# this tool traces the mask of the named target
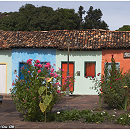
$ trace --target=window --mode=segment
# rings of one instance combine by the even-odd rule
[[[96,73],[95,75],[96,71],[96,67],[95,69],[96,65],[96,62],[85,62],[85,77],[93,77],[94,76],[95,77]]]
[[[120,69],[120,63],[116,62],[115,65],[116,63],[116,69]],[[108,69],[111,70],[111,67],[112,63],[110,61],[108,64]],[[110,72],[107,73],[110,75]],[[106,63],[105,64],[106,66]]]
[[[114,63],[116,64],[116,68],[119,69],[120,67],[120,63],[116,63],[118,62]],[[112,69],[111,68],[112,63],[108,63],[108,69]],[[106,64],[106,63],[105,62],[105,64]]]

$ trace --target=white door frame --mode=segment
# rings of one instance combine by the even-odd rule
[[[6,82],[5,85],[6,83],[5,89],[5,93],[7,93],[7,63],[0,63],[0,65],[6,65]]]

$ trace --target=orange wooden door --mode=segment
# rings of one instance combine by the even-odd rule
[[[62,74],[62,79],[63,77],[62,81],[62,85],[65,84],[65,80],[67,76],[67,63],[65,62],[66,63],[62,63],[62,69],[64,69],[64,72]],[[74,63],[69,63],[69,76],[72,76],[73,78],[74,74]],[[69,91],[74,91],[74,84],[72,82],[69,87]]]

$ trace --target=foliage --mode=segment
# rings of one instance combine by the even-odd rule
[[[91,110],[87,109],[85,109],[81,111],[76,109],[71,109],[73,110],[64,110],[60,112],[48,113],[48,114],[47,118],[48,117],[47,121],[54,121],[61,122],[72,121],[79,120],[83,122],[90,123],[100,123],[106,121],[111,121],[118,124],[126,125],[130,125],[130,113],[126,113],[125,115],[125,113],[118,115],[120,116],[113,115],[115,114],[110,114],[106,111],[95,112]]]
[[[99,80],[95,78],[93,78],[93,82],[95,82],[95,86],[93,87],[92,88],[96,90],[101,97],[102,95],[103,101],[107,104],[108,104],[109,109],[110,108],[114,108],[125,109],[125,108],[127,104],[128,93],[130,86],[129,81],[130,83],[130,77],[129,79],[130,71],[129,71],[125,74],[123,74],[121,69],[116,67],[116,65],[115,61],[113,57],[113,55],[112,54],[111,62],[111,66],[109,69],[108,64],[108,62],[106,62],[104,70],[104,75],[102,75],[101,80]]]
[[[130,25],[123,25],[124,26],[120,28],[116,31],[130,31]]]
[[[61,95],[60,91],[58,87],[60,85],[58,81],[59,81],[61,77],[55,72],[53,67],[49,64],[51,63],[47,63],[44,65],[40,64],[40,61],[38,60],[34,61],[34,64],[32,64],[32,59],[29,59],[21,69],[22,75],[21,74],[19,78],[17,75],[17,78],[12,84],[14,87],[11,92],[14,102],[18,111],[24,115],[25,120],[32,121],[38,121],[43,120],[44,114],[43,116],[42,112],[44,113],[46,110],[47,112],[51,110],[54,104],[60,99]],[[60,69],[57,73],[61,73]]]
[[[73,110],[68,111],[70,110],[65,110],[60,113],[61,114],[56,114],[55,116],[55,120],[59,122],[66,121],[66,120],[70,120],[74,121],[75,120],[79,120],[81,118],[80,113],[80,111],[76,109],[71,109]]]
[[[125,114],[124,112],[123,114],[119,114],[121,115],[114,121],[117,123],[123,125],[130,125],[130,113]]]
[[[78,29],[79,27],[79,18],[77,12],[76,14],[74,9],[68,9],[58,8],[58,9],[54,11],[51,7],[42,6],[40,7],[35,7],[35,6],[31,4],[27,4],[23,6],[19,9],[19,12],[9,13],[8,17],[4,17],[0,19],[0,30],[11,31],[18,31],[16,30],[25,31],[40,31],[57,30],[62,30],[66,29],[71,30]]]
[[[24,6],[20,7],[19,11],[17,12],[2,13],[5,15],[0,20],[0,30],[9,31],[40,31],[59,30],[69,30],[88,29],[94,29],[92,28],[100,29],[98,28],[104,29],[108,29],[108,25],[104,22],[106,21],[101,21],[101,19],[102,13],[100,9],[97,10],[96,8],[94,11],[92,6],[91,6],[85,17],[85,24],[82,17],[83,13],[85,16],[85,11],[81,5],[79,8],[79,10],[77,14],[74,9],[67,9],[59,8],[55,10],[52,9],[54,8],[44,6],[38,7],[33,6],[35,5],[29,4],[25,4]]]
[[[87,12],[87,16],[86,14],[85,19],[84,28],[87,29],[104,29],[108,30],[108,25],[104,22],[106,21],[101,21],[101,18],[103,14],[102,13],[100,9],[95,9],[95,11],[91,5],[88,11]]]
[[[82,25],[83,21],[82,15],[85,14],[85,11],[83,7],[81,5],[79,8],[78,15],[79,13],[80,25],[80,29],[82,29]]]
[[[97,113],[90,113],[85,116],[85,122],[90,123],[99,123],[103,122],[105,118],[107,115],[107,113],[106,112],[102,113],[104,112],[99,112]]]

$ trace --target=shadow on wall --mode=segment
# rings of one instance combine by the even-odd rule
[[[5,56],[12,57],[12,50],[1,50],[0,53],[1,56]]]
[[[92,56],[96,57],[97,56],[101,56],[102,55],[101,51],[70,51],[69,56],[80,56],[78,57],[83,56]],[[58,52],[58,56],[59,54],[63,56],[67,56],[68,52],[67,51],[63,51],[59,50],[56,52]]]
[[[32,48],[34,49],[30,48],[24,48],[26,49],[23,48],[21,49],[13,49],[14,52],[21,53],[33,54],[38,53],[40,55],[46,55],[44,54],[50,55],[48,54],[52,55],[56,55],[56,49],[54,49],[50,48],[52,49],[46,48],[47,49],[43,48]]]
[[[106,55],[112,55],[112,53],[115,55],[117,55],[121,54],[125,52],[130,52],[130,49],[120,49],[112,50],[114,49],[110,49],[108,50],[102,50],[103,53],[101,53],[105,56]]]

